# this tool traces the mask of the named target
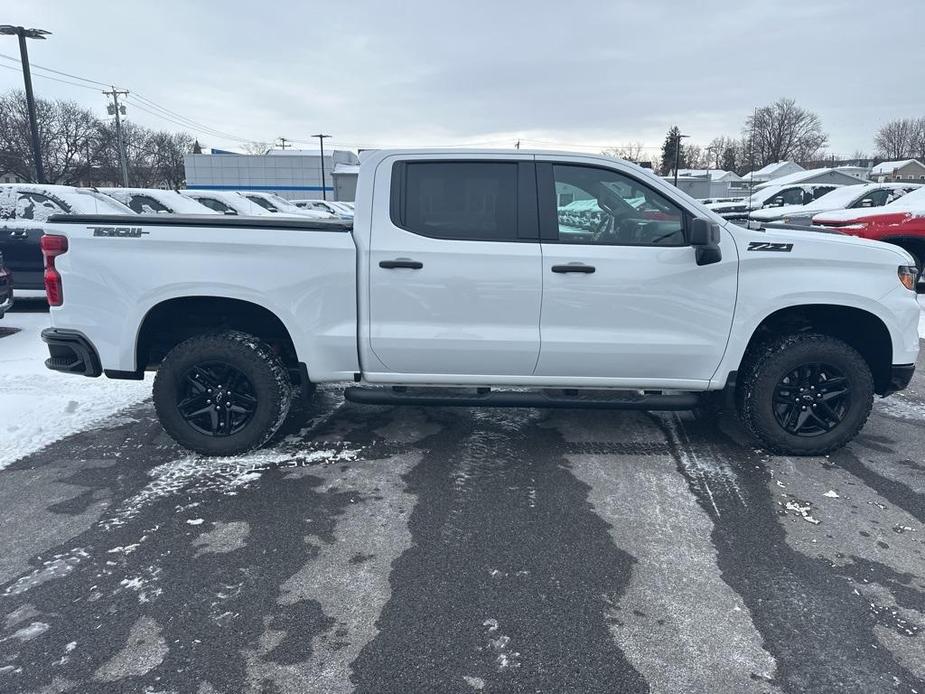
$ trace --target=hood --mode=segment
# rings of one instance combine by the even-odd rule
[[[786,244],[791,247],[787,252],[792,253],[794,258],[836,261],[873,261],[878,258],[886,264],[905,265],[915,264],[913,258],[903,249],[894,245],[840,233],[822,230],[818,232],[807,230],[773,229],[757,230],[747,229],[727,223],[726,227],[735,238],[741,259],[754,255],[778,255],[774,253],[760,253],[765,247],[757,244]]]
[[[779,207],[765,208],[753,211],[748,218],[763,222],[779,220],[786,216],[800,213],[805,211],[812,215],[812,212],[806,211],[804,205],[787,205]]]

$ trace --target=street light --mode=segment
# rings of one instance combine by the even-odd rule
[[[26,41],[27,38],[44,40],[46,35],[51,35],[49,31],[33,28],[27,29],[21,26],[5,25],[0,25],[0,34],[18,36],[25,87],[27,105],[30,121],[31,134],[36,178],[38,183],[45,183],[35,106]]]
[[[680,160],[681,139],[691,137],[688,135],[678,133],[675,139],[675,155],[674,178],[674,186],[677,187],[678,181],[678,171]]]
[[[326,134],[316,134],[311,136],[319,139],[320,145],[321,175],[321,188],[324,201],[326,199],[325,170],[324,161],[324,146],[323,142],[325,138],[330,138],[333,136]]]

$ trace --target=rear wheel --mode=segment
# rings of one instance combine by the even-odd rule
[[[740,415],[746,427],[766,448],[775,453],[795,455],[821,455],[840,448],[853,438],[863,426],[870,413],[874,391],[873,379],[868,364],[855,349],[838,339],[821,334],[801,333],[779,338],[763,345],[749,355],[744,366],[737,392]]]
[[[292,388],[285,366],[267,345],[250,335],[235,330],[189,338],[170,351],[159,368],[154,384],[154,403],[160,422],[169,435],[185,447],[206,455],[235,455],[257,448],[271,438],[285,419],[292,399]]]

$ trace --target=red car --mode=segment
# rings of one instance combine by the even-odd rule
[[[920,188],[883,207],[875,208],[843,210],[819,213],[812,218],[813,225],[833,229],[843,233],[898,245],[912,254],[921,274],[925,260],[925,188]]]

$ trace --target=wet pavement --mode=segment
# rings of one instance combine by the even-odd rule
[[[308,416],[262,452],[234,459],[202,459],[182,450],[161,431],[147,402],[17,462],[0,474],[0,692],[377,692],[925,692],[925,378],[919,374],[908,392],[877,403],[864,433],[845,450],[824,458],[771,457],[756,448],[728,415],[710,422],[685,414],[362,407],[344,402],[337,388],[320,391]]]

